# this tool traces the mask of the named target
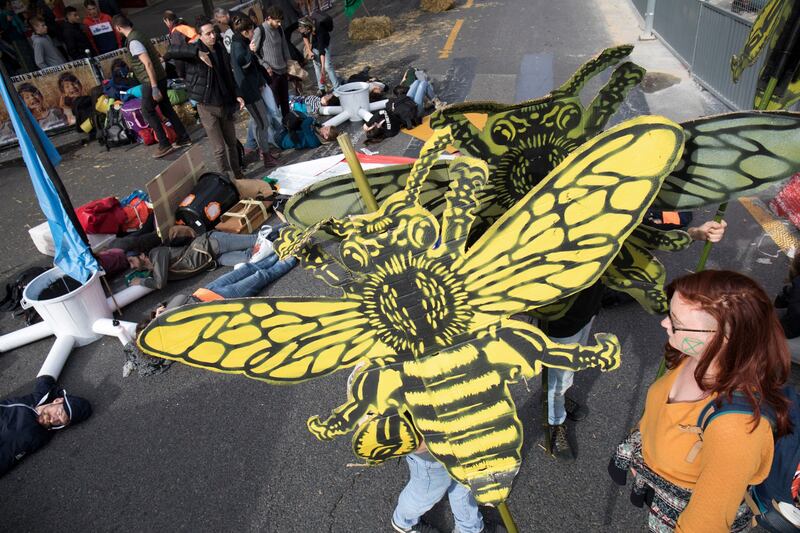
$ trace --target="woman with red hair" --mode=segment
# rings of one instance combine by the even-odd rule
[[[742,531],[748,528],[752,515],[743,500],[748,486],[758,484],[767,477],[773,459],[774,439],[790,432],[789,404],[782,391],[790,372],[790,360],[785,338],[771,301],[761,287],[753,280],[737,272],[709,270],[685,276],[669,284],[670,310],[661,323],[668,336],[665,356],[669,372],[654,383],[648,391],[645,410],[637,429],[619,446],[609,468],[613,479],[623,485],[628,469],[633,473],[634,482],[631,500],[640,507],[645,501],[650,508],[648,526],[651,531],[714,532]],[[743,407],[736,412],[716,417],[702,430],[701,412],[712,403],[718,408],[725,402],[732,402],[735,395]]]

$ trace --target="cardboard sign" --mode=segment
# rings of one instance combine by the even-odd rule
[[[203,160],[203,148],[199,145],[194,145],[161,173],[156,176],[147,183],[146,190],[152,201],[157,231],[164,240],[168,230],[175,222],[175,212],[180,201],[190,194],[205,168]]]

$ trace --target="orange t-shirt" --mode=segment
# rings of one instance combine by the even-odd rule
[[[696,426],[699,414],[713,397],[691,402],[668,403],[669,394],[681,367],[686,363],[685,359],[678,367],[655,382],[648,391],[644,414],[639,425],[642,437],[643,458],[650,468],[675,485],[692,490],[689,503],[679,518],[676,531],[689,533],[728,532],[743,498],[748,485],[761,483],[769,473],[773,456],[774,443],[770,424],[763,417],[753,432],[750,414],[725,414],[714,419],[703,434],[703,446],[691,464],[685,460],[699,438],[697,434],[680,428]]]

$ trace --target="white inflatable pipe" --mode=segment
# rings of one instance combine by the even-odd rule
[[[57,336],[55,342],[49,352],[37,376],[49,375],[57,380],[63,368],[63,367],[75,344],[75,338],[69,335]]]
[[[372,119],[372,113],[371,113],[365,109],[362,108],[358,110],[358,114],[362,119],[365,123]]]
[[[338,126],[349,120],[350,120],[350,115],[346,112],[342,112],[325,122],[322,126]]]
[[[319,112],[320,115],[330,116],[331,115],[337,115],[344,110],[342,106],[321,106]]]
[[[107,298],[107,302],[109,307],[112,311],[116,311],[117,305],[120,307],[124,307],[150,293],[154,290],[140,285],[134,285],[129,287],[128,287],[117,293],[112,297]]]
[[[375,111],[379,110],[384,109],[388,103],[388,99],[378,101],[369,103],[369,111]]]
[[[109,319],[100,319],[95,321],[92,327],[93,331],[99,334],[117,337],[124,346],[132,342],[135,338],[136,324],[132,322]]]
[[[53,329],[47,322],[40,322],[13,332],[0,336],[0,353],[9,351],[21,346],[40,340],[48,336],[53,335]]]

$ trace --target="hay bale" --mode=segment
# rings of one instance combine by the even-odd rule
[[[372,17],[363,17],[355,18],[350,22],[348,34],[350,40],[357,41],[379,40],[387,37],[393,33],[393,27],[390,18],[386,16],[374,16]]]
[[[421,0],[420,5],[421,9],[425,11],[436,13],[444,12],[453,8],[455,4],[454,0]]]
[[[192,126],[196,124],[197,117],[196,112],[189,102],[185,102],[185,103],[174,106],[174,110],[181,121],[186,127]]]

